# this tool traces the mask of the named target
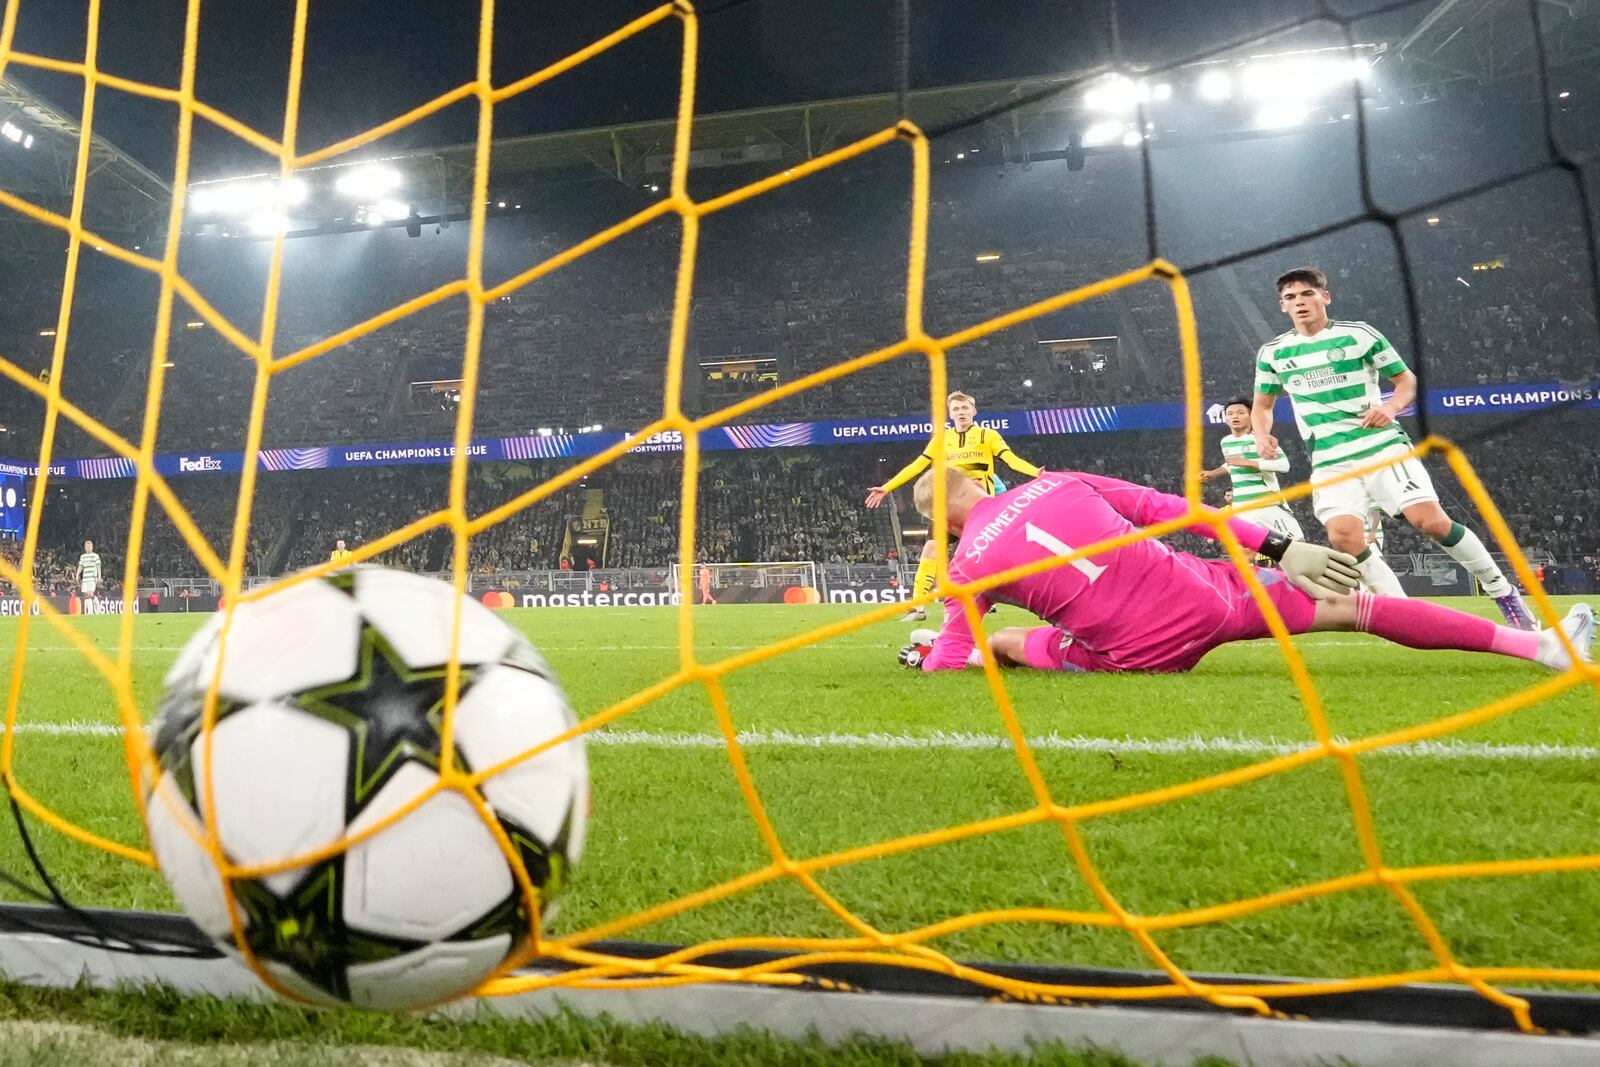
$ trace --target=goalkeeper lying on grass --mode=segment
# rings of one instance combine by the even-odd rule
[[[976,597],[980,615],[995,601],[1028,609],[1052,625],[1000,629],[988,637],[999,664],[1069,671],[1187,671],[1220,644],[1269,636],[1269,626],[1232,561],[1202,559],[1148,538],[993,588]],[[1413,648],[1492,652],[1566,670],[1572,661],[1556,630],[1520,631],[1426,601],[1378,596],[1355,590],[1361,579],[1353,557],[1329,548],[1288,539],[1240,517],[1227,522],[1245,549],[1272,558],[1283,570],[1255,570],[1291,634],[1321,631],[1361,631]],[[1183,515],[1188,507],[1182,498],[1116,479],[1082,473],[1042,471],[1034,481],[993,498],[955,469],[946,469],[947,522],[953,535],[959,534],[949,568],[952,581],[966,583]],[[949,599],[943,629],[901,651],[901,663],[924,670],[956,669],[980,662],[961,602]],[[1571,609],[1560,626],[1584,660],[1594,635],[1594,613],[1587,604]],[[921,476],[914,489],[917,510],[931,518],[935,471]],[[1214,529],[1196,524],[1190,531],[1216,540]]]

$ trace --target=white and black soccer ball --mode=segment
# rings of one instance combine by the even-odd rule
[[[307,581],[236,609],[226,641],[209,766],[220,847],[234,866],[266,865],[322,848],[358,832],[409,802],[438,781],[442,713],[455,593],[447,583],[380,567],[358,567],[327,579]],[[517,850],[537,893],[528,900],[484,819],[463,793],[444,789],[393,825],[320,863],[229,883],[251,954],[281,988],[311,1003],[401,1010],[434,1004],[469,991],[525,945],[582,852],[588,807],[588,767],[581,739],[571,739],[486,780],[475,790]],[[197,842],[207,776],[200,711],[219,653],[220,614],[186,645],[169,673],[159,719],[152,729],[159,773],[148,786],[147,817],[152,849],[173,892],[194,922],[221,946],[237,956],[222,879],[208,852]],[[571,729],[577,719],[549,668],[523,636],[471,598],[461,604],[461,687],[454,720],[455,759],[468,771],[488,769]]]

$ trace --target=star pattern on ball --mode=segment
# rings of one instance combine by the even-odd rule
[[[414,760],[436,770],[439,766],[440,730],[447,685],[445,666],[412,669],[376,630],[369,626],[363,629],[357,673],[350,679],[305,692],[296,700],[299,708],[336,722],[350,729],[353,741],[349,803],[354,811],[387,782],[405,761]],[[472,672],[463,668],[461,694],[466,695]]]
[[[234,879],[230,887],[246,919],[246,940],[253,955],[287,966],[306,980],[340,998],[350,996],[347,973],[349,966],[391,959],[422,947],[422,942],[354,929],[342,921],[340,901],[343,890],[343,856],[319,864],[290,894],[279,896],[256,879]]]

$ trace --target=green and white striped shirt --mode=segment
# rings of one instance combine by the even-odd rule
[[[1409,447],[1410,439],[1396,421],[1376,429],[1360,426],[1365,411],[1381,403],[1380,377],[1394,377],[1409,369],[1382,334],[1363,322],[1334,321],[1315,335],[1305,336],[1291,330],[1262,345],[1257,354],[1256,392],[1274,395],[1285,391],[1290,398],[1299,430],[1310,451],[1314,469],[1372,456],[1395,445]]]
[[[80,580],[99,580],[101,573],[101,561],[98,553],[82,553],[77,564],[80,570]]]
[[[1253,500],[1279,491],[1278,473],[1285,472],[1290,468],[1287,458],[1280,452],[1276,460],[1267,461],[1267,467],[1262,469],[1234,465],[1233,460],[1241,458],[1260,461],[1254,434],[1248,431],[1238,436],[1230,433],[1222,438],[1221,447],[1234,493],[1233,502],[1235,506],[1242,506]]]

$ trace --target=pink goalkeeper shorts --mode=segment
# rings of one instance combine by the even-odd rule
[[[1191,670],[1210,650],[1229,642],[1269,637],[1269,627],[1243,578],[1229,561],[1205,561],[1214,588],[1220,596],[1209,610],[1173,618],[1171,630],[1163,634],[1159,642],[1146,647],[1097,651],[1074,639],[1065,629],[1053,625],[1031,628],[1026,638],[1025,653],[1031,666],[1049,665],[1055,669],[1106,672],[1126,671],[1179,672]],[[1291,635],[1309,631],[1315,614],[1315,600],[1287,581],[1279,571],[1257,568],[1256,574]]]

